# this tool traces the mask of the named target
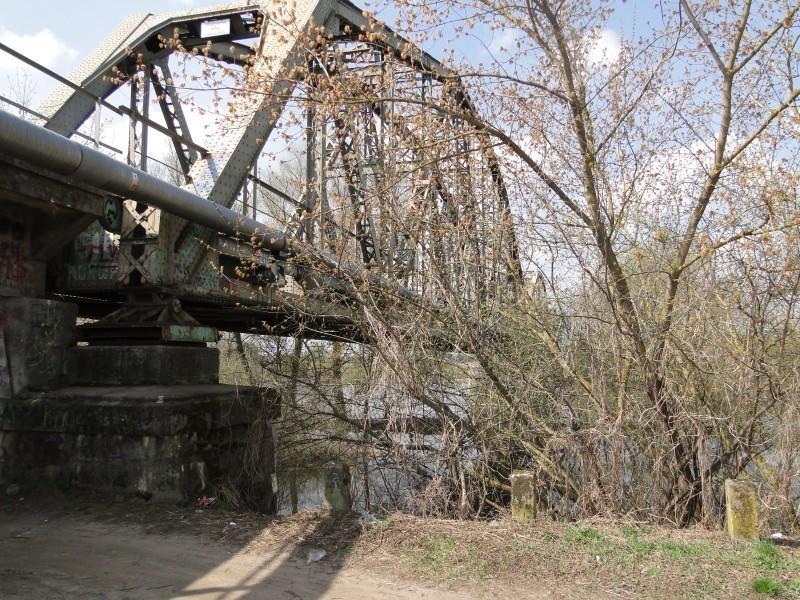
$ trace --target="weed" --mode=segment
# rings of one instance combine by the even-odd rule
[[[709,544],[705,543],[691,543],[685,544],[667,541],[658,544],[659,549],[666,555],[674,559],[687,558],[694,558],[702,556],[709,551]]]
[[[543,531],[539,536],[539,540],[543,542],[553,541],[557,538],[556,534],[550,531]]]
[[[119,504],[124,502],[125,500],[124,496],[120,494],[119,494],[115,496],[115,503]]]
[[[620,533],[625,537],[631,540],[635,540],[639,539],[642,531],[638,528],[623,524],[620,527]]]
[[[455,539],[449,536],[442,536],[440,537],[432,537],[427,540],[426,545],[427,552],[421,561],[426,565],[437,569],[448,564],[451,557],[455,552],[456,547],[456,543]]]
[[[782,555],[779,548],[773,542],[761,540],[754,546],[753,557],[753,563],[760,568],[769,571],[775,571],[783,569],[788,566],[786,559]]]
[[[576,528],[572,527],[567,531],[567,540],[570,541],[590,546],[604,546],[609,544],[610,540],[605,534],[588,526],[580,526]]]
[[[655,542],[647,540],[643,540],[636,538],[629,540],[626,545],[627,550],[636,557],[642,558],[647,557],[656,552],[658,546]]]
[[[753,581],[752,588],[756,593],[766,594],[772,596],[777,596],[779,589],[779,582],[775,579],[771,577],[758,577]]]
[[[323,526],[334,527],[336,526],[338,521],[337,517],[333,514],[330,514],[328,517],[323,520],[322,521]]]

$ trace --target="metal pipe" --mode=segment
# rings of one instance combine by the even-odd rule
[[[420,295],[372,273],[362,266],[343,263],[339,256],[305,244],[280,232],[272,230],[258,221],[154,177],[81,144],[0,110],[0,151],[38,166],[75,179],[121,197],[138,201],[221,233],[243,239],[257,247],[289,257],[298,256],[319,264],[323,264],[350,279],[369,284],[408,300],[421,301]]]
[[[94,150],[8,113],[0,109],[0,150],[11,155],[63,175],[73,177],[82,182],[111,193],[157,207],[167,212],[227,235],[253,238],[266,249],[275,252],[286,252],[289,248],[289,242],[283,233],[269,230],[265,225],[225,207],[170,184]]]
[[[0,103],[4,103],[21,110],[45,122],[48,122],[48,117],[8,98],[0,95]],[[107,144],[101,141],[99,145],[102,147],[119,154],[123,154],[123,151]],[[93,142],[95,138],[84,134],[79,131],[77,131],[73,134],[85,140]]]

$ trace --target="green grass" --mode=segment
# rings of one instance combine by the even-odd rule
[[[755,592],[765,594],[772,596],[776,596],[779,592],[780,586],[779,582],[775,579],[771,577],[758,577],[753,582],[752,587]]]
[[[589,526],[582,525],[577,527],[569,526],[566,531],[565,541],[579,546],[583,546],[588,553],[596,555],[605,553],[612,545],[609,537],[605,534]]]
[[[761,540],[754,545],[752,560],[755,566],[766,571],[776,571],[785,569],[788,565],[779,548],[773,543],[769,541]]]
[[[371,528],[381,531],[385,531],[391,528],[394,523],[391,519],[379,519],[370,524]]]
[[[707,598],[745,596],[749,587],[754,592],[772,597],[800,599],[800,564],[790,551],[766,541],[752,546],[731,544],[724,539],[693,538],[679,535],[668,535],[650,528],[627,525],[575,524],[547,531],[523,530],[504,540],[498,535],[491,535],[494,547],[486,548],[481,537],[465,539],[457,533],[429,534],[412,542],[404,551],[410,567],[420,575],[437,579],[469,579],[477,582],[487,577],[537,577],[537,566],[547,564],[551,570],[569,572],[617,587],[623,592],[644,597]]]
[[[753,566],[760,574],[753,580],[752,587],[755,592],[771,596],[792,597],[800,597],[800,581],[797,577],[800,572],[800,563],[791,564],[782,550],[771,541],[761,540],[753,546],[750,559]]]

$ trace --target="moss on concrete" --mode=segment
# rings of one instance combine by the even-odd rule
[[[727,530],[732,539],[744,541],[755,542],[759,540],[758,527],[758,510],[753,483],[746,479],[739,479],[735,480],[727,479],[725,484]]]
[[[512,517],[522,521],[532,520],[536,518],[537,514],[536,481],[534,473],[529,471],[513,471],[511,475],[512,501],[511,499]]]

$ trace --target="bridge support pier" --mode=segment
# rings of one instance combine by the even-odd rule
[[[222,385],[218,384],[219,350],[202,344],[190,346],[153,344],[125,346],[77,346],[61,351],[61,364],[66,364],[66,384],[51,390],[31,390],[0,400],[0,487],[16,482],[21,488],[79,486],[174,500],[194,500],[197,496],[214,494],[223,484],[259,510],[267,512],[275,509],[275,491],[273,487],[275,444],[272,422],[281,410],[277,389]],[[256,470],[244,464],[245,456],[259,456],[263,461]],[[247,446],[258,442],[257,450]],[[250,474],[260,473],[258,480]]]
[[[16,483],[22,487],[81,486],[125,493],[139,493],[169,500],[191,500],[202,494],[211,495],[222,482],[232,489],[245,487],[250,494],[249,503],[266,512],[274,508],[272,481],[249,482],[242,463],[253,413],[265,410],[276,412],[279,403],[274,389],[239,388],[220,385],[186,385],[180,386],[75,387],[29,395],[2,405],[0,440],[0,481],[5,484]],[[271,461],[273,442],[270,428],[263,451],[265,461]]]

